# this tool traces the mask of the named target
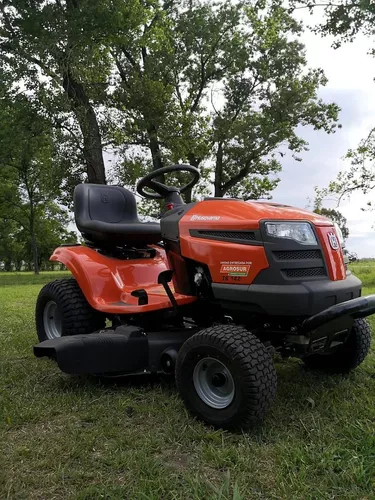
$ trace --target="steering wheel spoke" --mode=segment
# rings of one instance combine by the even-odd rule
[[[198,169],[188,164],[178,164],[166,167],[152,171],[140,180],[137,185],[137,192],[147,199],[161,199],[166,198],[169,194],[174,193],[178,194],[183,193],[190,189],[198,182],[200,175]],[[192,180],[181,188],[166,185],[155,179],[162,175],[174,172],[187,172],[192,174]],[[154,191],[154,193],[150,193],[144,189],[148,188]]]
[[[162,190],[170,191],[170,189],[169,187],[154,179],[152,179],[149,181],[149,185],[150,189],[152,187],[153,190],[157,192],[157,189]]]

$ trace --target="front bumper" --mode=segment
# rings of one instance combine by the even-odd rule
[[[256,284],[248,285],[220,284],[213,283],[212,288],[214,296],[225,308],[246,309],[246,311],[271,316],[312,316],[332,306],[346,302],[361,296],[362,282],[353,275],[349,275],[345,280],[336,281],[324,280],[312,280],[296,284],[284,285]]]
[[[303,355],[309,355],[314,353],[327,351],[344,343],[347,339],[355,320],[369,316],[375,313],[375,295],[369,295],[371,296],[361,297],[332,306],[306,319],[295,333],[288,334],[285,338],[286,344],[291,346],[298,352]]]

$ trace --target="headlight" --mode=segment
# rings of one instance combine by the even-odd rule
[[[345,242],[344,239],[343,234],[338,224],[336,223],[334,223],[334,225],[337,235],[339,242],[342,248],[343,247],[345,246]]]
[[[266,222],[265,225],[267,234],[272,237],[290,239],[304,245],[317,245],[317,241],[314,233],[310,225],[311,224],[300,222]]]

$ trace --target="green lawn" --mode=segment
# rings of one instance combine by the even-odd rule
[[[276,363],[279,380],[277,397],[263,426],[243,435],[235,435],[208,428],[188,416],[172,382],[167,380],[129,379],[117,384],[100,382],[94,378],[65,376],[50,361],[33,357],[32,346],[36,341],[33,315],[35,299],[41,286],[52,278],[51,272],[37,277],[26,274],[14,275],[0,274],[0,499],[94,499],[333,499],[375,499],[375,353],[371,353],[363,365],[348,376],[324,376],[306,371],[297,359]],[[375,292],[375,267],[355,265],[354,270],[366,284],[365,293]]]

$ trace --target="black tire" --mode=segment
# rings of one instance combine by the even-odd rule
[[[91,307],[84,296],[78,284],[74,278],[65,278],[63,279],[58,279],[45,285],[41,290],[38,296],[36,304],[35,317],[37,334],[40,342],[48,339],[44,323],[44,311],[46,306],[50,301],[55,302],[60,312],[61,318],[61,336],[68,336],[80,334],[87,334],[105,327],[105,316]]]
[[[320,370],[329,373],[347,373],[359,366],[364,360],[369,352],[371,340],[371,329],[366,319],[357,319],[354,323],[353,327],[346,342],[331,353],[319,354],[315,354],[307,357],[303,360],[308,368]]]
[[[179,351],[176,366],[176,380],[178,389],[187,409],[200,419],[213,426],[232,430],[249,428],[262,420],[275,395],[277,386],[277,377],[271,356],[259,339],[242,327],[234,325],[218,325],[201,331],[194,335],[185,342]],[[233,399],[228,406],[222,409],[217,409],[208,405],[198,394],[193,378],[195,368],[203,358],[213,358],[224,364],[231,376],[234,383],[234,394]]]

